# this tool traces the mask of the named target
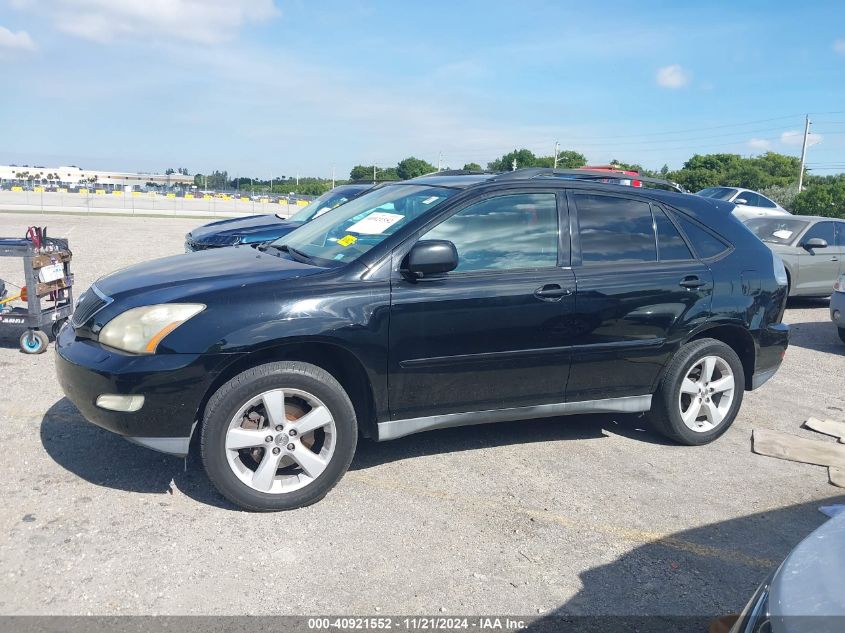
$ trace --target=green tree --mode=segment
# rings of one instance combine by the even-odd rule
[[[792,210],[795,214],[845,218],[845,176],[841,175],[824,178],[814,179],[808,184],[808,188],[796,196],[792,205]]]
[[[558,168],[570,169],[579,168],[585,166],[587,163],[586,157],[579,152],[571,150],[565,150],[558,153],[558,159],[557,164]],[[553,158],[552,160],[552,166],[553,164]]]
[[[477,163],[471,162],[465,164],[462,169],[464,170],[471,171],[482,171],[482,166]]]
[[[489,170],[496,171],[512,171],[514,162],[516,160],[516,168],[534,167],[537,166],[537,158],[534,153],[527,149],[523,149],[518,150],[514,150],[493,161],[489,162],[487,166]]]
[[[399,162],[396,167],[396,172],[399,178],[403,180],[417,177],[437,171],[436,167],[424,160],[411,156]]]

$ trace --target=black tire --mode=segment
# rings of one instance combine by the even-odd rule
[[[49,343],[49,338],[47,334],[40,330],[28,330],[21,335],[19,340],[20,348],[24,354],[40,354],[45,352]]]
[[[58,337],[59,332],[64,324],[66,323],[67,319],[65,318],[54,322],[51,327],[52,336],[54,340]]]
[[[666,369],[660,385],[652,400],[652,407],[648,417],[655,430],[669,438],[684,445],[702,445],[712,442],[724,433],[733,422],[741,406],[745,385],[744,369],[741,361],[733,349],[724,343],[714,339],[706,338],[693,341],[683,346],[673,358]],[[707,356],[715,356],[725,360],[733,374],[735,384],[733,401],[723,420],[712,429],[702,432],[692,430],[683,421],[678,403],[682,383],[687,374],[700,360]]]
[[[838,327],[838,333],[840,338],[843,343],[845,343],[845,328],[841,327]]]
[[[347,471],[355,452],[357,441],[357,422],[354,408],[347,394],[333,376],[321,368],[307,363],[290,361],[265,364],[245,371],[224,384],[209,400],[201,429],[200,447],[203,464],[211,481],[222,495],[241,508],[252,511],[278,511],[296,509],[319,501],[331,490]],[[314,395],[326,406],[334,419],[337,436],[334,452],[324,471],[305,487],[290,492],[273,494],[259,491],[242,482],[233,471],[227,459],[225,444],[229,423],[243,405],[256,396],[266,391],[278,388],[297,389]]]

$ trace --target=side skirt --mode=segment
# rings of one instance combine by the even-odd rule
[[[532,406],[438,415],[406,419],[394,420],[378,423],[378,441],[395,439],[423,431],[460,426],[577,414],[617,412],[626,413],[647,412],[651,407],[652,395],[643,395],[595,400],[548,404]]]

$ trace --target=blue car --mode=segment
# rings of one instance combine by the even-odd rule
[[[194,229],[185,236],[185,251],[189,252],[242,244],[257,245],[278,239],[314,218],[371,190],[375,185],[366,183],[341,185],[332,189],[318,198],[289,218],[285,219],[273,214],[257,215],[223,220],[210,223]]]

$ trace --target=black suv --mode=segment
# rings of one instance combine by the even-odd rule
[[[503,174],[429,176],[380,187],[308,223],[261,250],[239,247],[174,256],[130,267],[98,280],[81,298],[71,322],[57,337],[57,372],[64,391],[90,421],[142,445],[183,456],[196,429],[205,468],[222,495],[252,511],[291,509],[319,500],[337,483],[351,463],[359,435],[380,441],[449,426],[596,412],[647,412],[654,428],[684,445],[706,444],[723,434],[738,414],[744,391],[758,388],[778,370],[788,343],[788,327],[780,323],[787,293],[783,263],[732,215],[733,204],[680,193],[595,182],[587,172],[524,170]]]

